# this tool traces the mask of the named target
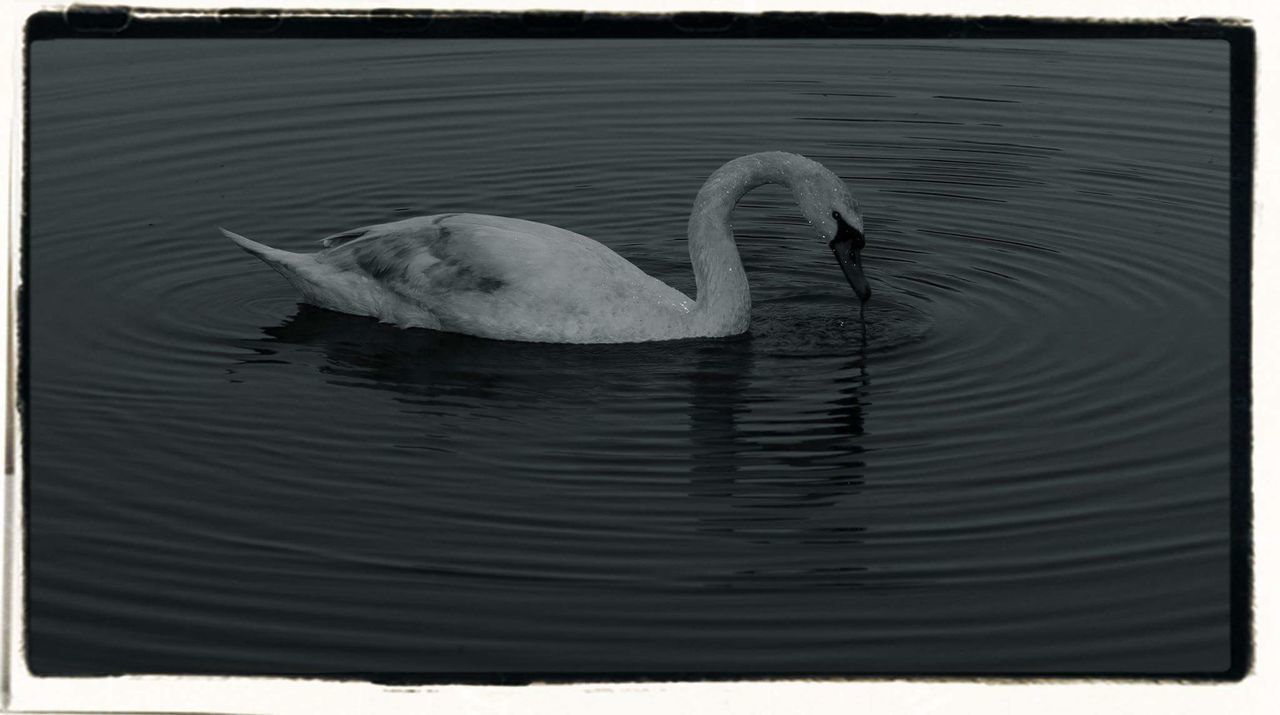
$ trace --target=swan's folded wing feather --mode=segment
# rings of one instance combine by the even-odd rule
[[[335,248],[358,239],[364,238],[369,236],[370,232],[374,227],[362,227],[331,235],[320,240],[319,243],[326,248]]]
[[[432,265],[440,262],[434,251],[440,233],[434,224],[422,221],[406,221],[366,227],[335,235],[331,247],[323,253],[325,262],[340,270],[362,275],[398,292],[407,294],[415,289],[416,277]]]

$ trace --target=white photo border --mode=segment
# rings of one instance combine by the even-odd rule
[[[386,8],[509,11],[532,10],[575,10],[654,13],[696,10],[730,12],[827,11],[949,16],[1012,15],[1050,18],[1151,19],[1191,17],[1239,18],[1257,31],[1253,277],[1253,437],[1254,656],[1252,673],[1239,682],[1080,681],[858,679],[826,681],[535,684],[527,686],[384,686],[366,682],[256,677],[126,676],[100,678],[38,678],[26,670],[24,657],[21,438],[15,419],[16,312],[22,221],[24,23],[32,13],[66,6],[19,0],[0,6],[0,50],[10,61],[10,72],[0,74],[0,101],[10,140],[0,144],[9,173],[7,198],[9,266],[4,293],[9,324],[8,357],[5,373],[8,399],[1,418],[6,437],[6,478],[0,501],[5,540],[3,587],[4,634],[0,662],[0,712],[191,713],[343,713],[351,712],[530,713],[774,712],[846,713],[1035,711],[1041,713],[1118,712],[1202,713],[1219,710],[1237,713],[1263,712],[1264,703],[1278,701],[1272,643],[1278,631],[1272,610],[1280,581],[1274,563],[1280,529],[1266,517],[1276,515],[1277,484],[1267,474],[1280,463],[1277,398],[1280,377],[1269,375],[1266,366],[1280,363],[1280,334],[1268,308],[1280,307],[1280,288],[1266,280],[1280,268],[1280,242],[1265,239],[1280,234],[1268,200],[1278,198],[1273,167],[1279,141],[1273,130],[1277,92],[1260,80],[1280,56],[1280,14],[1265,0],[1037,0],[912,0],[855,2],[835,0],[559,0],[455,1],[444,4],[404,0],[141,0],[140,7],[208,13],[224,7],[299,10],[338,13]]]

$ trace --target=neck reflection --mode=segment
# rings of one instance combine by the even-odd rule
[[[863,397],[869,383],[865,359],[865,342],[853,356],[838,360],[834,368],[811,374],[798,374],[806,369],[789,366],[794,372],[788,380],[781,382],[768,375],[753,376],[756,358],[748,338],[735,345],[705,349],[691,374],[690,434],[692,443],[691,496],[713,501],[718,507],[702,519],[701,531],[735,537],[758,543],[852,543],[865,528],[834,521],[822,512],[862,489],[864,483],[863,438],[865,433]]]

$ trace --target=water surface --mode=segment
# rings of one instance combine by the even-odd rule
[[[1228,45],[1209,41],[75,41],[41,41],[32,46],[29,283],[29,663],[38,674],[163,673],[1203,673],[1228,668]],[[484,212],[552,223],[598,239],[672,286],[693,293],[683,230],[697,187],[723,161],[770,148],[805,153],[845,178],[865,209],[872,298],[864,331],[841,271],[781,188],[752,192],[733,216],[755,303],[752,332],[737,339],[590,347],[504,343],[391,326],[302,306],[284,280],[217,234],[219,225],[294,251],[342,229],[436,212]]]

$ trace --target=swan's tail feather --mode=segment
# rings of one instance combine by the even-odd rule
[[[222,234],[251,254],[259,258],[283,276],[307,297],[314,293],[316,287],[314,258],[310,255],[290,252],[268,246],[223,228],[219,228]]]
[[[280,254],[292,255],[285,251],[273,248],[261,243],[252,240],[246,237],[223,228],[219,227],[220,232],[229,239],[251,254],[255,255],[270,263],[274,259],[281,257]]]

